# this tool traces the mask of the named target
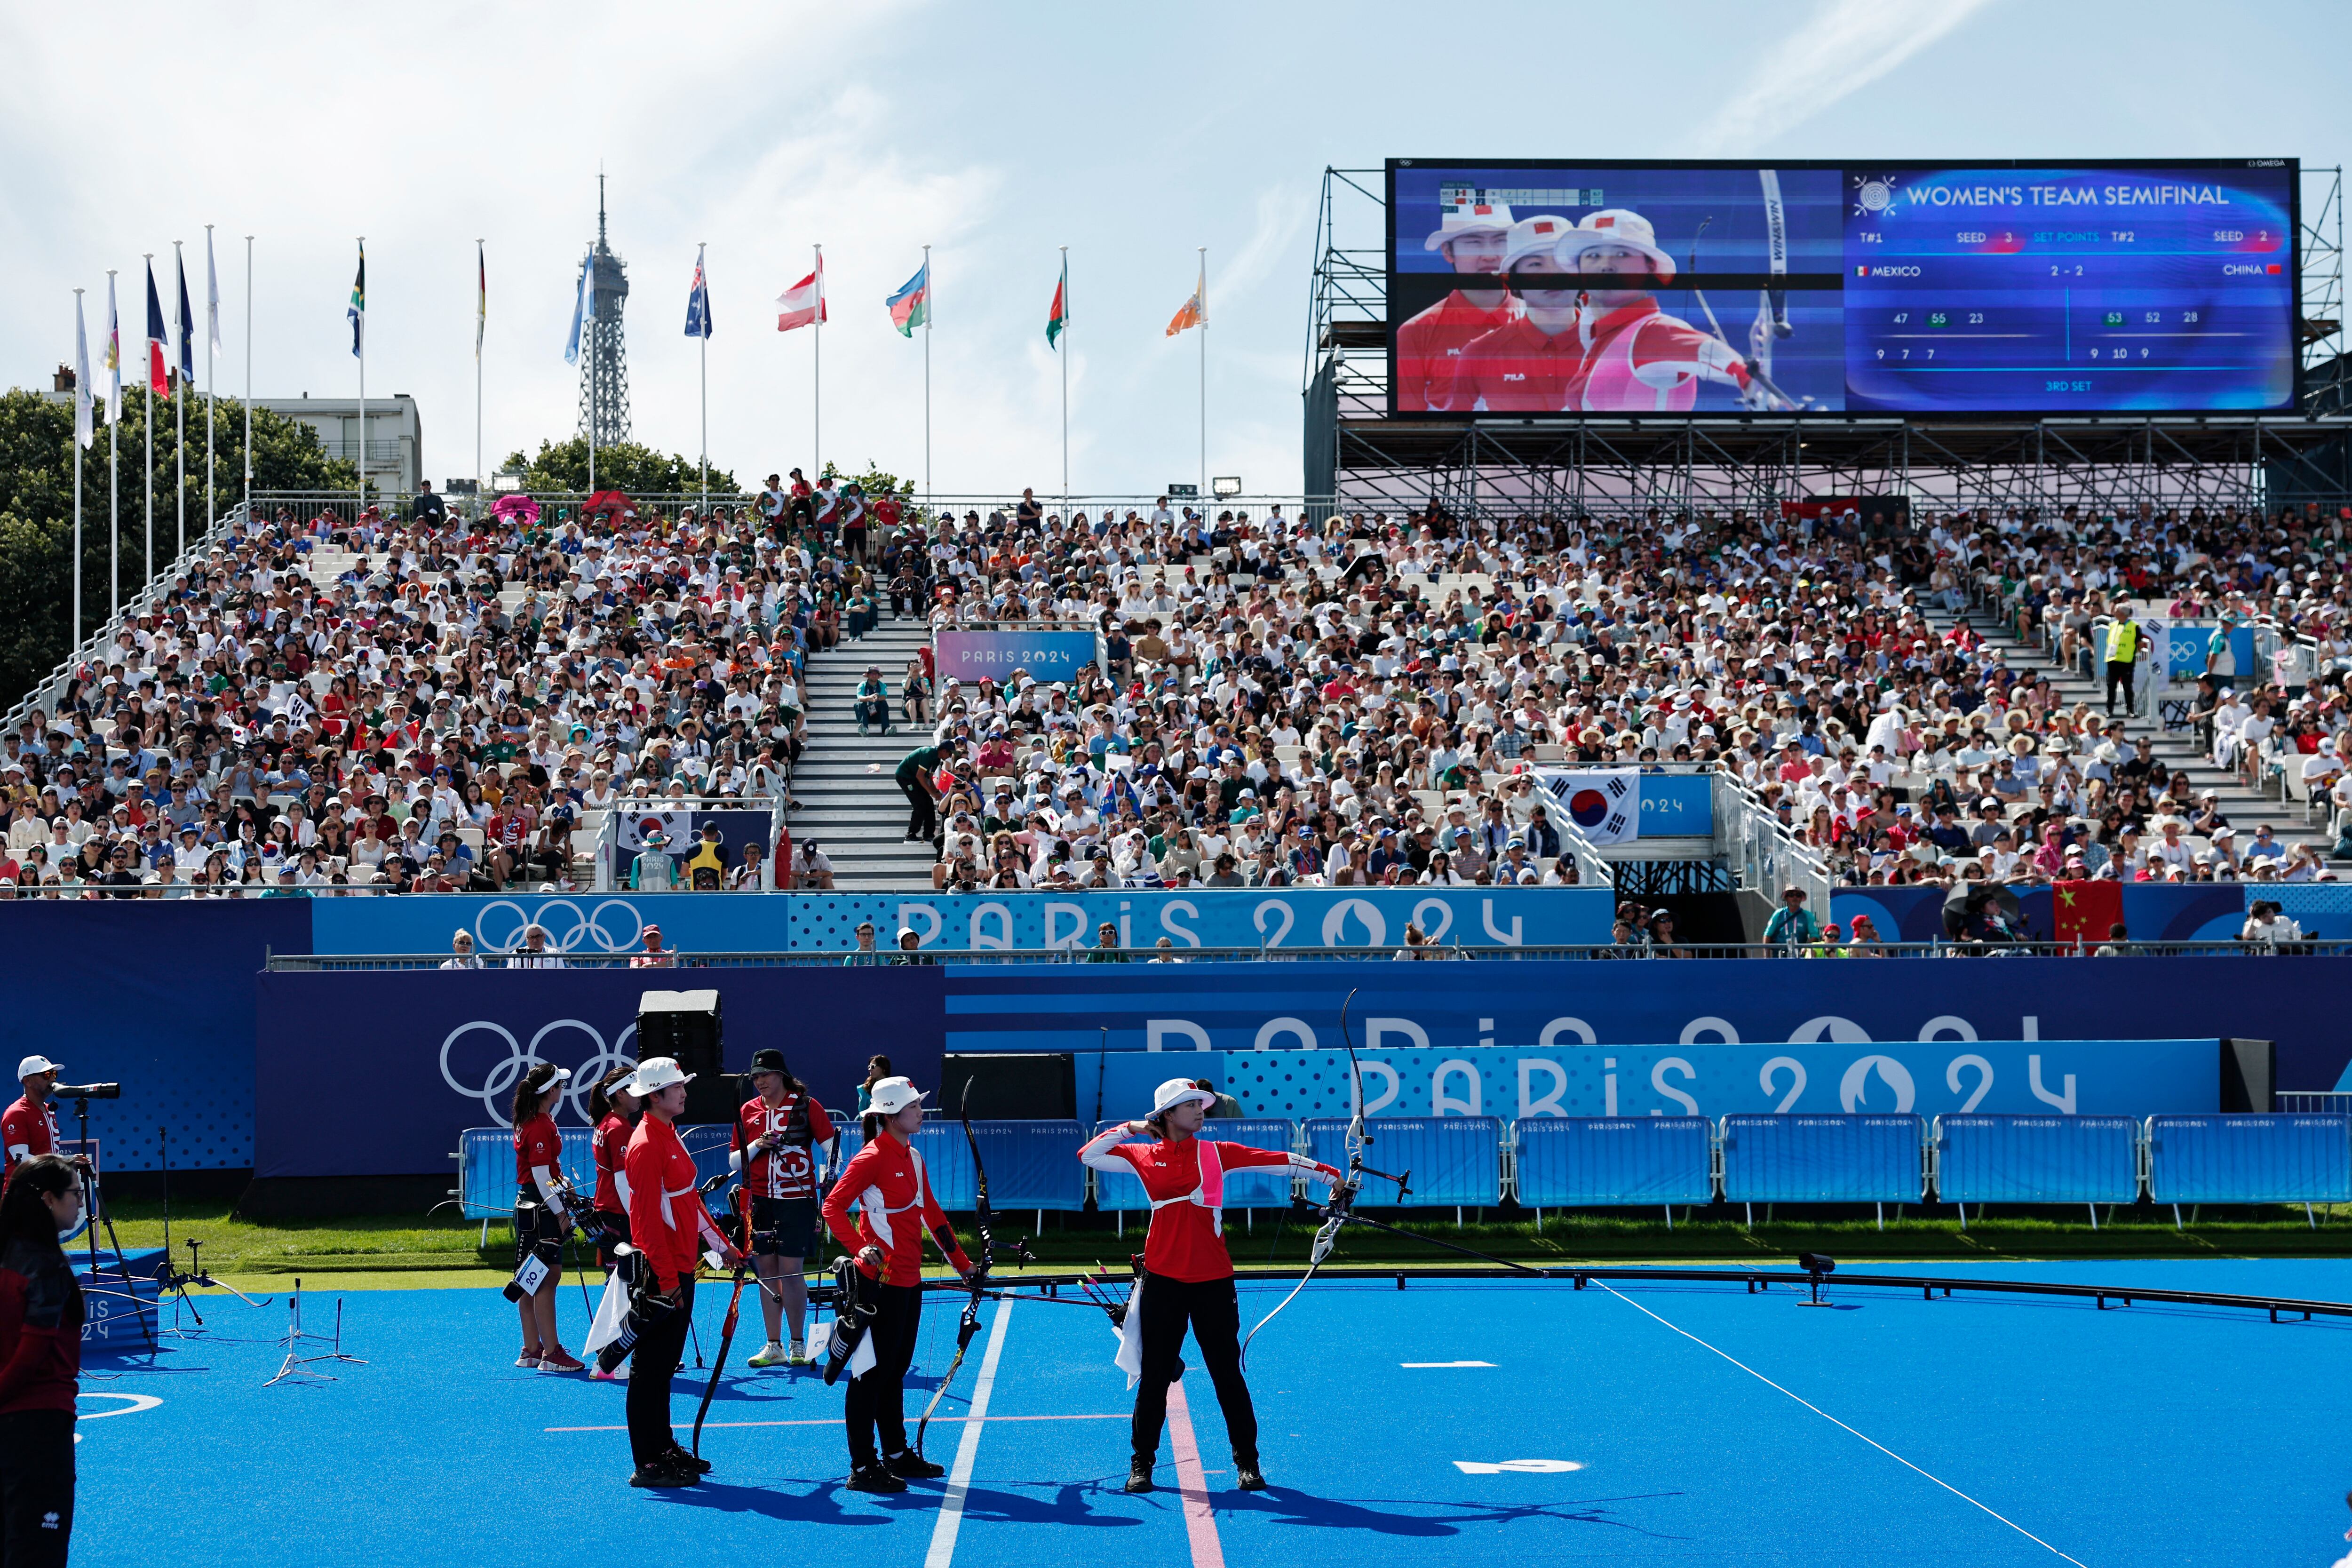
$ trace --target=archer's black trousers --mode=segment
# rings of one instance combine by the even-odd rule
[[[660,1458],[677,1444],[671,1425],[671,1383],[680,1362],[691,1321],[694,1283],[691,1274],[681,1278],[676,1308],[662,1308],[650,1294],[635,1315],[638,1330],[625,1401],[627,1425],[634,1463],[641,1468]]]
[[[844,1405],[847,1439],[854,1468],[877,1463],[877,1432],[881,1454],[898,1454],[908,1447],[903,1405],[904,1380],[917,1345],[922,1293],[919,1288],[868,1284],[877,1310],[866,1333],[877,1360],[873,1370],[849,1381]]]
[[[1188,1283],[1146,1272],[1139,1296],[1142,1316],[1142,1372],[1136,1392],[1131,1435],[1133,1454],[1148,1461],[1154,1460],[1165,1419],[1168,1387],[1174,1376],[1188,1324],[1215,1389],[1236,1461],[1254,1465],[1257,1458],[1257,1427],[1252,1400],[1240,1367],[1238,1302],[1234,1278]]]
[[[67,1563],[73,1520],[76,1482],[74,1442],[75,1415],[71,1412],[39,1410],[0,1415],[0,1563],[8,1568],[61,1568]]]

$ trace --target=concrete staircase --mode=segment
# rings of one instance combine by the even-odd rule
[[[793,773],[793,795],[801,805],[789,817],[796,847],[814,837],[833,864],[837,890],[866,892],[929,890],[935,854],[929,844],[902,841],[909,807],[892,775],[903,755],[929,739],[929,725],[908,729],[900,707],[906,665],[928,641],[927,623],[913,618],[893,621],[886,618],[874,632],[809,658],[806,680],[807,744]],[[878,666],[891,700],[891,733],[860,736],[854,710],[854,693],[869,665]]]
[[[2199,744],[2194,729],[2165,730],[2153,719],[2133,718],[2127,721],[2127,733],[2134,741],[2144,734],[2154,737],[2153,756],[2171,771],[2186,771],[2195,791],[2218,791],[2221,808],[2236,833],[2240,851],[2252,841],[2255,826],[2267,821],[2280,844],[2312,842],[2325,853],[2332,845],[2325,817],[2307,822],[2299,803],[2284,802],[2244,784],[2237,774],[2216,768]],[[2045,675],[2065,707],[2086,701],[2095,712],[2105,712],[2104,677],[2093,678],[2056,662],[2037,645],[2021,643],[1993,616],[1979,609],[1969,614],[1971,627],[1984,637],[1988,647],[2000,651],[2011,668],[2033,676]],[[1953,618],[1933,610],[1928,617],[1938,631],[1949,630]],[[2334,861],[2340,869],[2349,868],[2344,861]]]

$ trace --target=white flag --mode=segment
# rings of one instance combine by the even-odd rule
[[[76,331],[75,389],[74,395],[75,437],[80,447],[87,448],[94,444],[94,431],[89,366],[81,297],[78,289],[75,294]]]
[[[211,226],[206,226],[207,311],[208,338],[212,351],[216,354],[223,349],[220,321],[220,299],[216,264],[215,258]]]

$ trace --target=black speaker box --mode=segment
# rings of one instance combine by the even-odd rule
[[[731,1121],[739,1106],[733,1080],[725,1074],[719,994],[716,990],[684,992],[647,992],[641,995],[636,1044],[638,1060],[665,1056],[673,1058],[694,1078],[688,1087],[687,1107],[679,1121],[683,1124],[725,1123]]]
[[[940,1090],[933,1102],[941,1116],[954,1120],[961,1114],[969,1089],[971,1116],[975,1119],[1071,1120],[1076,1116],[1074,1058],[1070,1053],[951,1053],[943,1057]]]
[[[2225,1113],[2270,1113],[2274,1106],[2275,1064],[2275,1042],[2241,1038],[2224,1038],[2221,1042],[2219,1109]]]

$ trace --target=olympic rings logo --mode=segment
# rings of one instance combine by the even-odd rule
[[[574,1029],[592,1040],[593,1047],[577,1066],[562,1098],[579,1121],[589,1123],[587,1097],[599,1079],[616,1068],[635,1068],[637,1060],[625,1048],[637,1029],[634,1021],[608,1045],[599,1031],[583,1021],[566,1017],[543,1026],[525,1047],[503,1026],[482,1019],[460,1025],[445,1038],[439,1053],[439,1068],[446,1084],[461,1096],[481,1101],[490,1121],[501,1127],[512,1126],[509,1112],[517,1083],[539,1062],[551,1058],[541,1057],[540,1047],[551,1034]],[[489,1067],[479,1087],[460,1082],[452,1067],[452,1049],[462,1037],[477,1030],[490,1032],[505,1042],[508,1055]]]
[[[474,922],[474,935],[479,951],[507,954],[521,947],[527,927],[535,922],[547,930],[551,948],[565,952],[579,951],[592,942],[597,951],[613,953],[639,951],[645,924],[644,916],[626,899],[605,899],[585,911],[577,901],[567,898],[547,898],[530,912],[515,900],[500,898],[485,904]],[[608,910],[622,910],[633,922],[625,936],[605,923]],[[508,927],[500,911],[508,911],[514,923]]]

